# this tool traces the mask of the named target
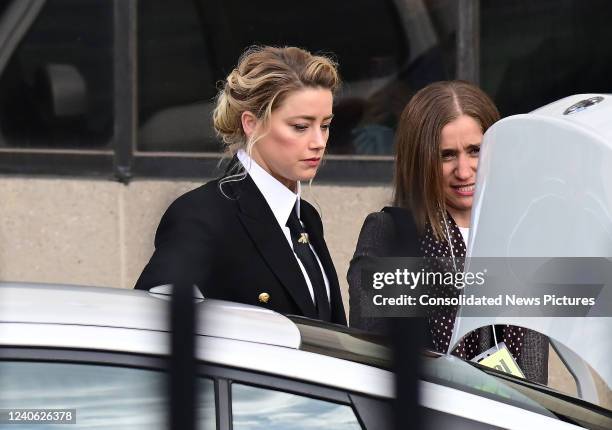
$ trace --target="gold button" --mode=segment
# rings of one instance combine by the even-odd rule
[[[269,301],[270,297],[271,296],[267,293],[265,292],[259,294],[258,298],[261,303],[266,303]]]

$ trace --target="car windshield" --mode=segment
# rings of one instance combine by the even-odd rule
[[[608,410],[541,385],[516,377],[452,356],[424,350],[423,357],[422,380],[457,389],[528,410],[550,417],[557,418],[591,429],[612,429],[612,412]],[[301,337],[300,349],[390,370],[392,369],[392,352],[386,337],[359,330],[329,324],[307,318],[290,316],[300,331]]]
[[[524,394],[557,415],[562,416],[566,420],[589,429],[608,429],[612,428],[612,411],[577,398],[562,393],[558,391],[537,383],[531,382],[525,379],[515,377],[488,367],[476,363],[466,362],[471,365],[495,377],[499,380],[503,380],[506,385]]]
[[[301,338],[300,349],[373,366],[388,370],[392,369],[392,352],[385,337],[356,329],[352,329],[339,325],[331,325],[317,320],[296,316],[288,316],[299,328]]]

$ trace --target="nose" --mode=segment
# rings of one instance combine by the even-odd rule
[[[477,161],[470,157],[465,154],[460,154],[457,160],[457,164],[454,173],[456,178],[460,180],[469,180],[476,171]]]
[[[310,147],[313,149],[325,149],[328,136],[327,131],[321,129],[317,127],[313,127],[313,135],[311,136],[311,140]]]

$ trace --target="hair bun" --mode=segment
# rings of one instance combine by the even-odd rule
[[[241,56],[237,66],[229,73],[216,97],[216,106],[213,112],[213,125],[217,134],[223,142],[231,156],[239,149],[247,146],[246,137],[242,128],[241,116],[243,112],[252,112],[263,121],[267,121],[273,109],[280,105],[288,93],[307,87],[324,88],[334,92],[338,89],[340,82],[337,66],[334,61],[324,56],[316,55],[297,47],[261,47],[255,46],[246,50]]]

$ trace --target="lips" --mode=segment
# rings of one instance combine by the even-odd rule
[[[317,167],[320,162],[321,159],[318,157],[314,157],[312,158],[301,160],[304,162],[308,165],[312,167]]]
[[[451,187],[455,192],[456,193],[461,196],[471,196],[474,194],[475,188],[475,183],[470,183],[468,184],[463,184],[451,185]]]

